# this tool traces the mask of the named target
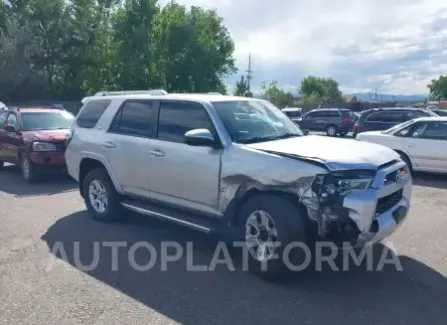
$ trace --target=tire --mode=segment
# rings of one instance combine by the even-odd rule
[[[33,183],[39,180],[39,176],[40,176],[36,168],[29,157],[25,152],[21,156],[20,163],[21,169],[21,173],[24,180],[30,183]]]
[[[326,133],[328,136],[332,136],[332,137],[337,135],[338,131],[338,130],[337,126],[333,125],[328,125],[326,128]]]
[[[411,161],[408,156],[404,153],[400,152],[398,152],[401,158],[407,165],[411,175],[412,173],[413,175],[413,170]]]
[[[107,172],[104,168],[96,168],[98,169],[91,170],[85,177],[82,183],[85,203],[89,212],[93,219],[103,222],[112,222],[118,220],[122,216],[121,197],[115,188]],[[90,188],[92,185],[92,192],[90,192]],[[103,200],[104,196],[107,200]],[[95,190],[97,190],[95,195]]]
[[[249,199],[241,208],[238,214],[239,220],[238,226],[242,237],[248,250],[248,270],[253,274],[264,280],[276,282],[285,279],[287,268],[283,255],[285,249],[287,245],[294,241],[306,243],[306,231],[304,219],[299,210],[287,200],[275,195],[265,194],[261,194]],[[256,257],[260,246],[255,247],[261,242],[266,243],[265,238],[269,238],[271,243],[275,240],[279,245],[272,249],[279,257],[262,261]],[[274,236],[266,237],[266,234],[255,230],[253,223],[254,218],[260,220],[265,212],[272,222],[268,228],[276,230],[276,240]],[[268,235],[269,230],[265,229]],[[296,249],[291,252],[296,252]]]

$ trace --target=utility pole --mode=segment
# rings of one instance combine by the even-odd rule
[[[247,74],[247,81],[248,91],[250,91],[250,88],[252,76],[252,72],[253,72],[251,68],[251,55],[249,54],[248,66],[248,70],[246,70]]]
[[[375,101],[377,101],[377,90],[379,89],[375,88]]]

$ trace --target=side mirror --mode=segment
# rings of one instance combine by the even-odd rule
[[[302,129],[303,134],[305,135],[309,135],[309,130],[308,129],[304,129],[303,131]]]
[[[5,125],[4,129],[6,132],[15,133],[16,133],[17,130],[16,130],[15,126],[11,124],[6,124],[8,125]]]
[[[191,146],[212,146],[216,143],[214,137],[211,132],[207,129],[195,129],[189,131],[185,133],[185,143]]]

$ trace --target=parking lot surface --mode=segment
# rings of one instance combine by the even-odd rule
[[[184,259],[170,264],[165,272],[156,267],[146,271],[136,271],[129,266],[126,251],[133,242],[146,241],[158,249],[162,241],[193,242],[194,264],[208,264],[216,244],[209,238],[200,234],[150,219],[129,214],[126,221],[116,224],[102,224],[91,220],[77,191],[77,184],[67,179],[61,179],[30,185],[23,182],[17,169],[7,166],[0,174],[0,324],[255,324],[447,324],[446,304],[447,300],[447,176],[418,174],[414,180],[412,209],[406,222],[390,239],[387,245],[394,247],[403,268],[401,272],[390,266],[381,271],[367,271],[360,267],[354,267],[347,272],[325,270],[293,274],[290,280],[282,284],[266,283],[245,272],[230,272],[225,266],[213,272],[187,272]],[[95,242],[124,242],[128,246],[119,251],[116,271],[112,269],[110,249],[99,245],[99,265],[91,270],[76,267],[78,258],[86,265],[93,259]],[[145,249],[136,252],[136,257],[142,265],[147,258]],[[63,253],[54,249],[60,243],[64,249]],[[78,250],[73,246],[78,241]]]

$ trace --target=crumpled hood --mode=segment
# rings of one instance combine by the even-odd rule
[[[62,141],[66,140],[69,133],[69,129],[64,129],[62,130],[50,130],[28,131],[24,131],[23,134],[24,139],[31,141],[39,140],[46,141]]]
[[[265,142],[252,144],[246,146],[255,149],[275,153],[296,156],[322,162],[331,170],[355,169],[377,169],[379,166],[399,158],[399,155],[393,150],[381,145],[349,139],[332,138],[323,136],[310,135],[293,138]]]

